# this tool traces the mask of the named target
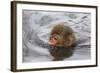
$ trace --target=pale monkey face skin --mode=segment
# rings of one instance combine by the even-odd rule
[[[62,46],[63,42],[63,41],[62,37],[56,34],[52,35],[51,35],[49,39],[49,42],[47,42],[51,45],[56,46]]]
[[[50,38],[49,39],[48,44],[54,46],[59,46],[68,47],[75,43],[75,36],[73,30],[69,27],[62,24],[59,24],[55,26],[54,27],[51,32]]]

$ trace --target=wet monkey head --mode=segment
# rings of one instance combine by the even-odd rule
[[[56,25],[55,25],[51,31],[48,43],[50,44],[48,45],[57,46],[69,47],[72,46],[75,42],[76,40],[74,32],[72,29],[71,27],[70,29],[70,27],[63,24],[58,24]]]

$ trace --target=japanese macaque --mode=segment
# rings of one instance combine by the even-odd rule
[[[54,60],[62,60],[67,57],[70,57],[73,53],[73,48],[74,48],[76,44],[76,40],[74,32],[72,29],[71,27],[70,29],[70,27],[63,24],[59,24],[55,25],[51,31],[51,32],[48,43],[50,45],[54,48],[50,49],[50,51],[51,55],[55,58],[52,60],[56,61]]]

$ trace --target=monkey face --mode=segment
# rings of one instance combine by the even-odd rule
[[[51,36],[50,36],[48,44],[50,45],[57,46],[62,46],[63,45],[63,41],[62,36],[55,34]]]

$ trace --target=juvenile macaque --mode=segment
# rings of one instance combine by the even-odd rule
[[[76,43],[76,39],[74,34],[74,30],[73,32],[72,28],[70,28],[70,27],[63,24],[57,24],[59,25],[55,25],[51,31],[50,37],[48,43],[50,45],[54,48],[50,49],[50,51],[51,55],[55,58],[52,60],[62,60],[67,57],[70,57],[73,53],[73,48],[75,47]]]

